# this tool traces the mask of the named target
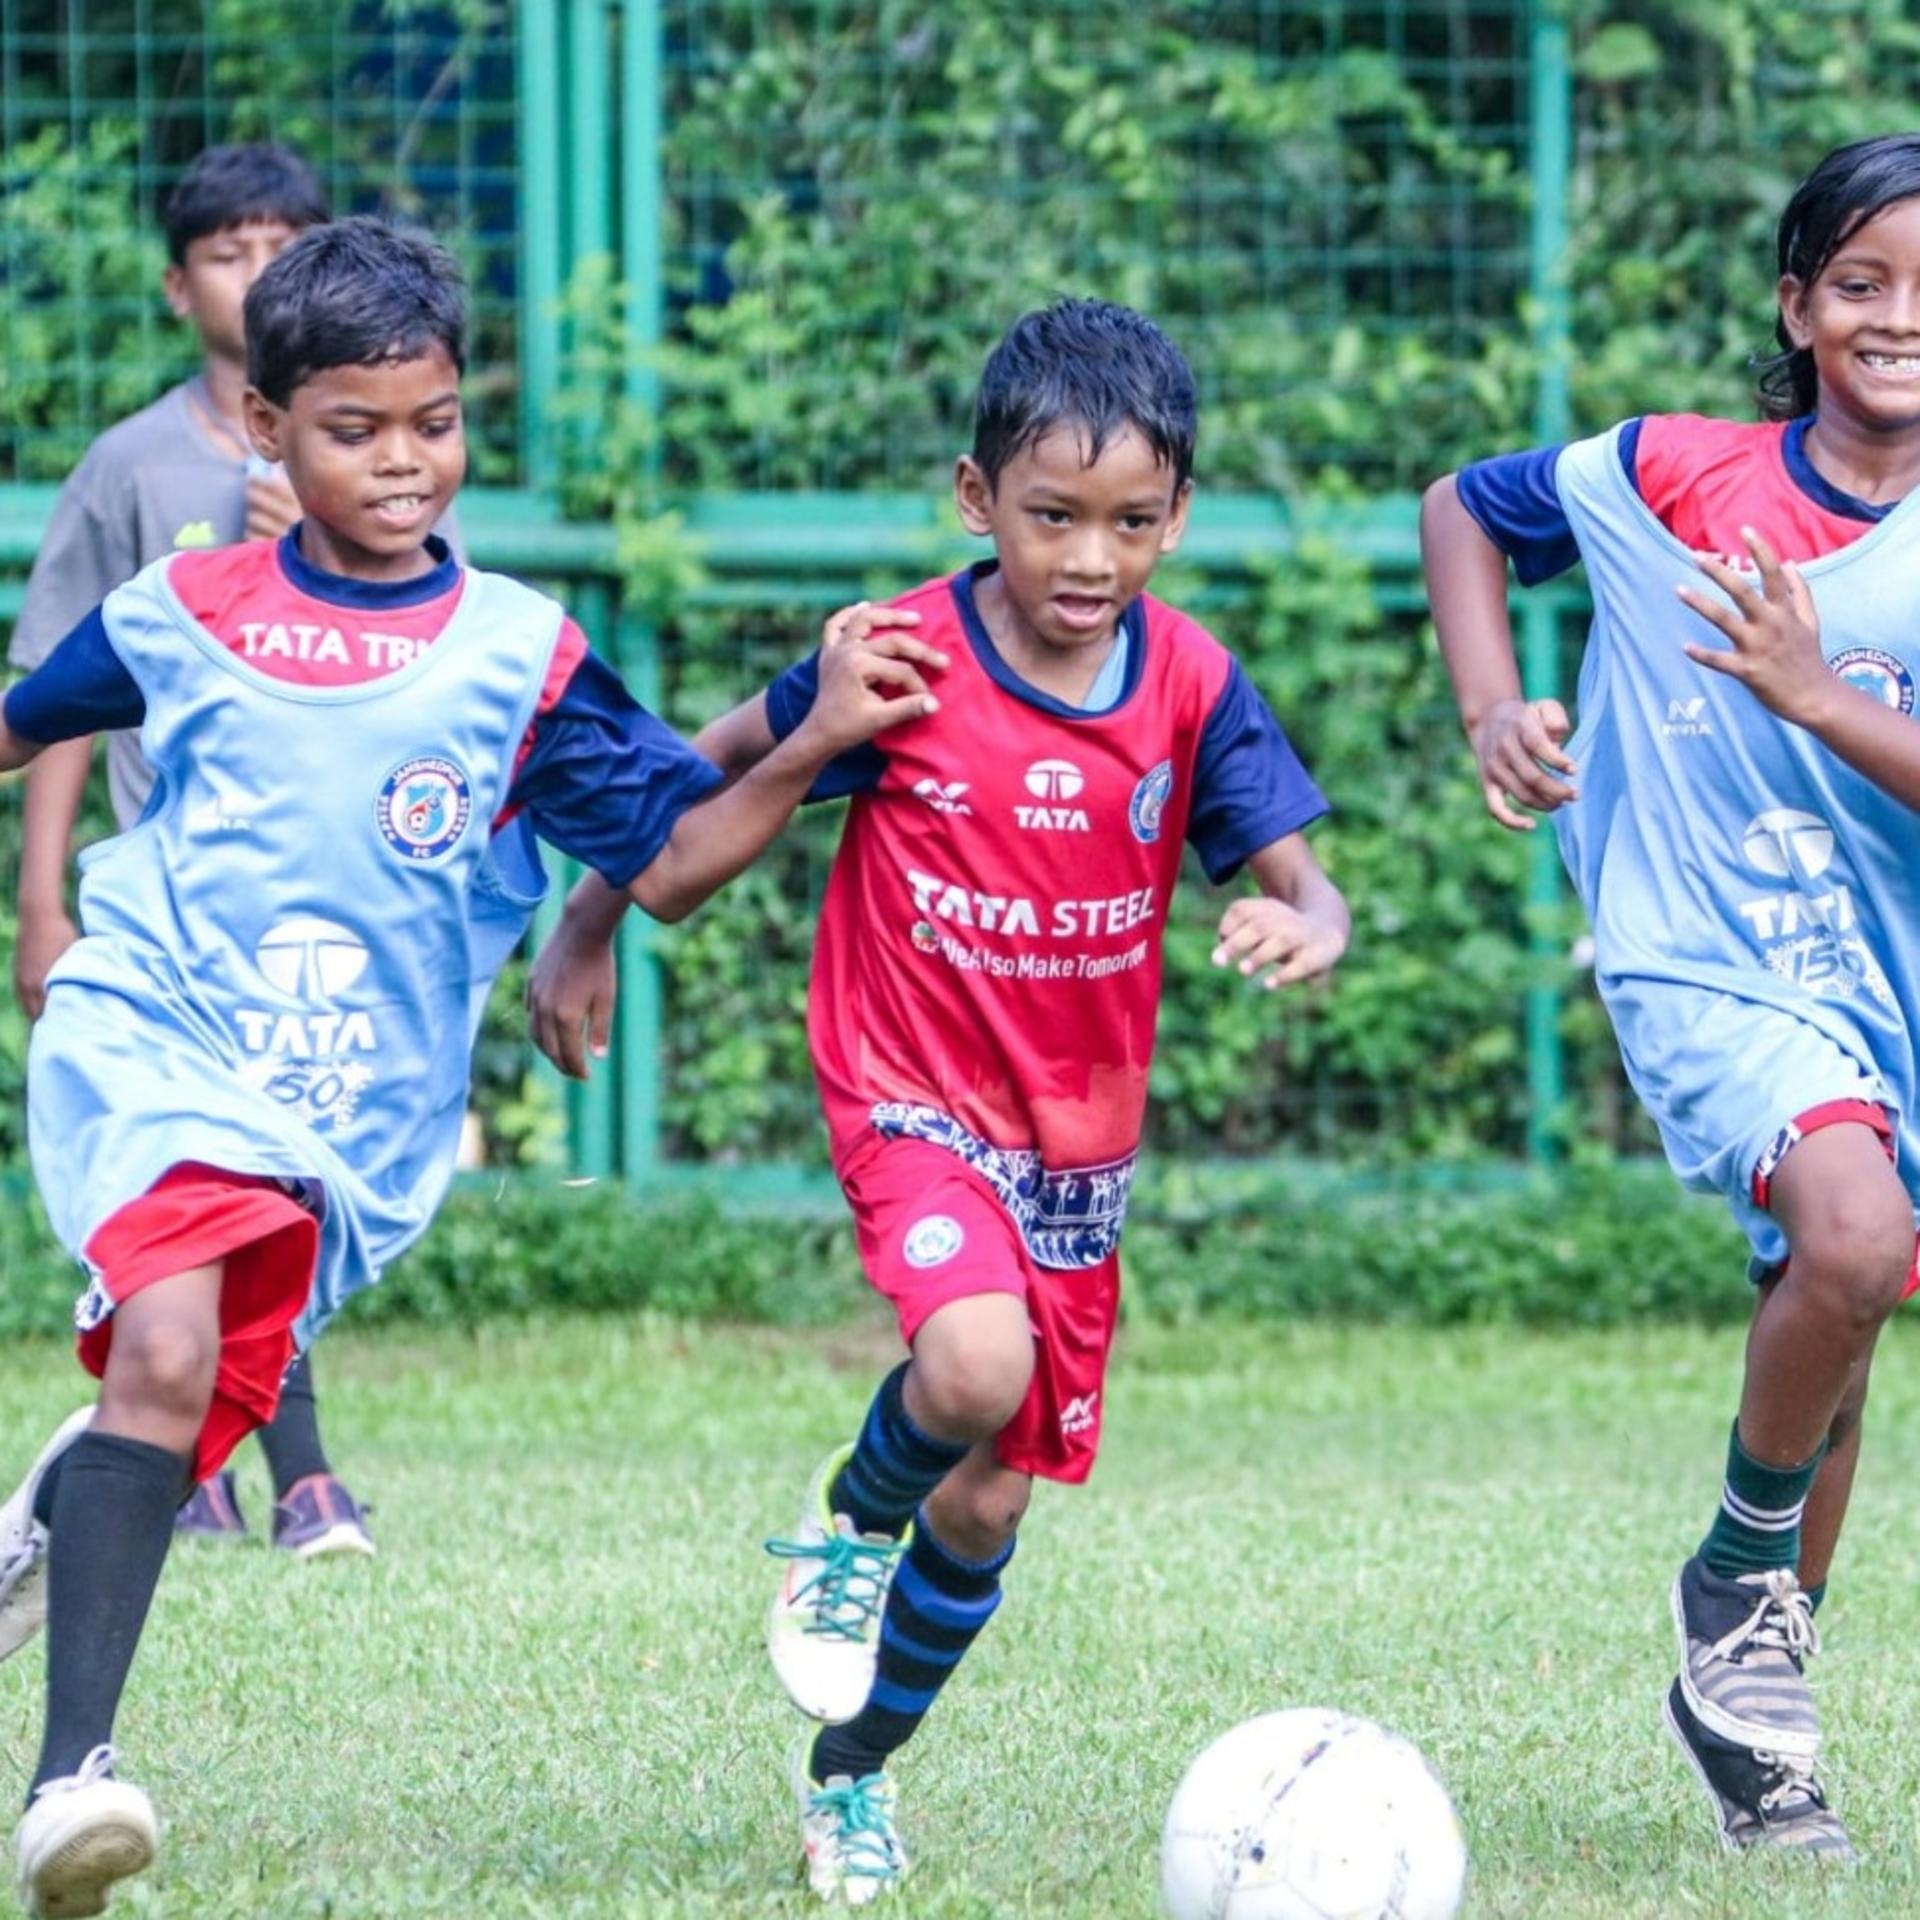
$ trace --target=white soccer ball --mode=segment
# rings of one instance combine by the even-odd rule
[[[1413,1745],[1366,1719],[1320,1709],[1294,1709],[1253,1718],[1224,1734],[1194,1760],[1176,1791],[1162,1836],[1161,1891],[1170,1920],[1453,1920],[1461,1903],[1466,1867],[1464,1842],[1448,1795]]]

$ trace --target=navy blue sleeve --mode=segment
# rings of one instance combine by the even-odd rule
[[[1195,792],[1187,830],[1188,841],[1197,851],[1210,880],[1217,883],[1231,877],[1249,856],[1327,813],[1328,804],[1264,700],[1236,661],[1202,735],[1195,767]]]
[[[1529,587],[1567,570],[1580,560],[1577,543],[1557,490],[1554,473],[1562,447],[1556,446],[1489,458],[1463,467],[1456,476],[1459,500],[1487,536],[1513,564],[1519,583]]]
[[[806,719],[818,694],[819,656],[817,651],[783,671],[767,688],[767,719],[776,740],[784,740]],[[878,785],[886,765],[886,755],[870,741],[835,758],[820,773],[806,798],[811,802],[835,799],[871,790]]]
[[[681,814],[722,785],[721,771],[631,697],[616,672],[588,650],[556,701],[536,719],[531,747],[515,773],[508,805],[523,807],[541,838],[600,873],[610,886],[621,891],[659,855]]]
[[[23,738],[43,746],[97,732],[139,728],[146,715],[143,695],[109,640],[101,612],[97,607],[57,644],[41,665],[7,692],[4,707],[7,727]]]
[[[1579,548],[1556,487],[1555,470],[1563,448],[1559,445],[1486,459],[1463,467],[1455,477],[1461,503],[1492,542],[1511,561],[1521,586],[1532,586],[1572,568],[1580,560]],[[1617,446],[1628,479],[1637,487],[1637,450],[1641,421],[1637,417],[1625,423]]]
[[[108,637],[108,627],[97,606],[26,678],[9,689],[6,698],[6,724],[21,737],[46,748],[63,739],[79,739],[83,733],[109,733],[138,726],[146,716],[146,699]]]

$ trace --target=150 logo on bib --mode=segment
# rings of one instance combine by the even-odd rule
[[[376,804],[376,821],[389,846],[408,859],[422,861],[435,859],[457,844],[471,815],[471,789],[467,774],[455,761],[437,756],[416,756],[395,767],[383,781]]]

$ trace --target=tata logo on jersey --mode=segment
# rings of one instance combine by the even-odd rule
[[[1046,805],[1015,804],[1016,823],[1028,830],[1091,832],[1091,823],[1086,810],[1067,804],[1083,793],[1086,782],[1081,768],[1064,759],[1046,759],[1030,764],[1023,777],[1026,790]]]
[[[912,889],[916,913],[926,920],[942,920],[957,926],[1010,937],[1023,935],[1070,939],[1118,935],[1155,918],[1154,889],[1140,888],[1118,896],[1046,902],[1044,928],[1039,907],[1030,897],[993,895],[909,868],[906,876]]]
[[[370,960],[365,942],[350,928],[319,917],[305,916],[278,921],[264,933],[255,948],[255,966],[273,993],[300,1006],[300,1011],[277,1011],[241,1006],[234,1010],[243,1045],[249,1052],[307,1057],[374,1050],[376,1042],[371,1019],[365,1011],[339,1012],[330,1004],[360,981]]]

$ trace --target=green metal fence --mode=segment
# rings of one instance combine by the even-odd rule
[[[184,165],[207,144],[226,139],[280,139],[300,149],[323,176],[338,211],[382,211],[424,219],[457,240],[473,282],[476,365],[511,370],[518,354],[519,114],[512,10],[504,5],[430,8],[354,0],[0,0],[0,194],[0,481],[59,480],[94,435],[191,367],[190,344],[155,296],[164,255],[154,217]],[[476,409],[482,478],[512,480],[518,457],[517,382],[495,372],[484,380],[485,405]]]
[[[153,296],[158,250],[134,234],[184,160],[208,138],[287,136],[322,162],[341,206],[404,209],[460,239],[482,319],[472,398],[485,458],[463,510],[477,558],[557,584],[642,695],[686,721],[793,652],[812,613],[846,595],[921,577],[956,551],[936,490],[958,442],[981,345],[1003,319],[1056,291],[1102,289],[1164,316],[1202,370],[1212,467],[1184,557],[1228,600],[1303,537],[1361,556],[1404,608],[1415,561],[1410,484],[1440,467],[1464,417],[1486,426],[1476,370],[1511,348],[1515,311],[1530,293],[1541,378],[1514,438],[1565,431],[1563,251],[1570,105],[1566,34],[1546,7],[1516,0],[983,1],[967,8],[799,0],[522,0],[518,6],[292,5],[280,0],[0,0],[5,202],[0,214],[0,329],[7,341],[0,449],[1,618],[9,609],[58,474],[95,430],[153,393],[181,362]],[[615,1073],[566,1099],[578,1168],[648,1178],[698,1126],[663,1109],[661,1067],[674,1014],[647,928],[629,916]],[[1541,983],[1524,1011],[1530,1149],[1544,1156],[1562,1091],[1558,989]],[[677,513],[669,543],[689,568],[668,623],[629,543],[636,503]],[[1566,602],[1535,596],[1524,627],[1529,680],[1541,691],[1556,681]],[[1351,422],[1386,395],[1396,430],[1357,438]],[[1559,899],[1559,873],[1542,838],[1534,903]],[[562,514],[615,506],[622,529]]]

